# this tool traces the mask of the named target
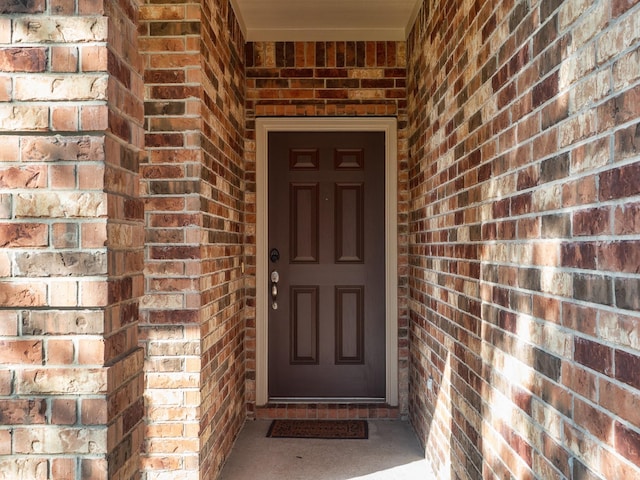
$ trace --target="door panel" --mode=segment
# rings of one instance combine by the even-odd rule
[[[360,263],[364,261],[363,253],[364,251],[364,208],[363,197],[364,185],[360,183],[358,184],[336,184],[335,234],[336,256],[336,262],[341,263],[356,262]]]
[[[318,300],[319,292],[317,286],[308,286],[306,287],[291,287],[290,329],[291,337],[290,342],[291,364],[318,364]]]
[[[336,364],[364,364],[364,286],[353,286],[349,287],[341,286],[336,286],[335,290],[336,306],[336,312],[335,316],[336,324]]]
[[[268,145],[269,233],[269,249],[279,249],[280,260],[270,263],[270,271],[278,270],[276,307],[269,310],[269,397],[302,398],[342,397],[385,398],[385,348],[384,137],[383,132],[270,132]]]
[[[291,236],[290,240],[291,262],[293,263],[318,262],[318,243],[319,221],[318,213],[319,209],[318,202],[318,184],[290,184],[290,201],[289,205],[290,213],[290,227]]]

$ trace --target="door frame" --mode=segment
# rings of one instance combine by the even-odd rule
[[[397,310],[398,306],[397,189],[397,119],[392,117],[262,117],[256,119],[256,310],[256,406],[262,406],[268,403],[268,314],[269,310],[268,221],[268,133],[276,131],[307,132],[338,131],[379,131],[385,133],[385,295],[386,299],[385,342],[385,358],[386,405],[398,406],[398,325]]]

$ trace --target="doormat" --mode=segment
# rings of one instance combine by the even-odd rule
[[[338,439],[368,439],[368,424],[366,420],[274,420],[271,425],[267,433],[267,437],[278,438]]]

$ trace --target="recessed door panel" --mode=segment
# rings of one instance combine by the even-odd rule
[[[335,169],[363,170],[364,166],[364,149],[335,149]]]
[[[360,183],[358,184],[336,184],[335,230],[336,236],[335,240],[336,250],[336,262],[364,262],[364,203],[363,199],[364,185]]]
[[[364,364],[364,286],[338,286],[335,288],[336,308],[335,318],[336,324],[336,364]]]
[[[295,263],[310,262],[314,263],[318,261],[318,184],[290,184],[290,227],[291,237],[290,241],[291,261]]]
[[[314,149],[290,149],[290,157],[289,168],[292,170],[317,170],[319,166],[319,154],[318,149],[312,148]]]
[[[291,364],[318,364],[318,288],[314,286],[291,286],[290,329],[290,348]]]

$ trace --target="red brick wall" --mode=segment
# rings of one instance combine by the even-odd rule
[[[97,2],[79,0],[78,10],[82,13],[88,7],[103,4],[109,27],[106,53],[104,49],[86,51],[82,63],[100,68],[106,64],[109,77],[107,91],[107,111],[89,105],[85,116],[80,116],[83,128],[106,130],[105,143],[104,188],[108,201],[106,231],[107,237],[108,283],[105,314],[104,363],[109,366],[107,408],[109,421],[107,434],[109,479],[139,479],[140,457],[144,433],[144,399],[143,352],[139,345],[139,303],[144,291],[143,271],[144,265],[144,208],[139,189],[139,164],[144,155],[144,104],[143,66],[138,43],[138,0],[124,0]]]
[[[640,7],[634,1],[586,2],[567,0],[464,2],[454,0],[426,2],[408,41],[411,205],[409,215],[409,251],[411,332],[410,413],[429,458],[442,478],[635,478],[640,476],[640,418],[637,413],[640,383],[638,236],[640,73],[638,60]],[[434,391],[427,390],[428,378],[433,377]]]
[[[159,479],[179,472],[183,479],[215,478],[248,411],[255,416],[255,117],[268,115],[307,116],[389,115],[399,117],[399,289],[400,412],[409,414],[441,478],[634,478],[640,475],[640,420],[637,413],[640,383],[638,243],[639,223],[639,6],[632,1],[426,2],[408,42],[273,42],[244,44],[227,0],[137,4],[137,0],[34,0],[0,2],[0,445],[0,471],[17,478]],[[294,416],[322,415],[321,409],[292,410]]]
[[[36,0],[27,2],[3,2],[0,7],[0,178],[0,361],[0,468],[9,478],[54,478],[131,479],[138,472],[142,427],[142,357],[137,338],[138,298],[142,292],[142,205],[137,198],[138,157],[142,146],[142,92],[141,69],[136,42],[136,4],[127,2],[52,1]]]
[[[190,2],[165,4],[151,3],[141,8],[140,44],[145,56],[146,119],[148,160],[141,168],[146,223],[145,294],[143,308],[142,340],[146,350],[146,374],[147,422],[144,469],[148,478],[160,478],[179,470],[185,479],[215,478],[246,415],[244,395],[244,281],[242,273],[244,222],[244,90],[243,39],[228,0],[209,0],[196,4]]]
[[[200,457],[202,478],[215,478],[232,447],[236,437],[246,418],[244,337],[245,333],[245,290],[243,269],[245,208],[244,121],[245,84],[243,50],[244,40],[229,1],[209,0],[203,3],[202,16],[209,21],[203,24],[202,39],[203,66],[202,79],[203,86],[202,125],[201,140],[203,159],[201,170],[202,188],[200,200],[203,219],[202,242],[203,259],[201,285],[202,380],[200,434],[201,448]]]
[[[400,412],[407,414],[407,383],[408,350],[407,345],[407,238],[407,187],[406,55],[404,42],[255,42],[246,44],[245,53],[246,75],[246,112],[247,122],[245,152],[247,164],[247,233],[246,237],[247,287],[247,339],[246,343],[247,367],[247,397],[249,412],[255,414],[255,212],[255,118],[262,116],[394,116],[398,118],[398,160],[399,288],[399,354]],[[293,406],[290,412],[280,409],[265,413],[270,417],[277,412],[279,416],[321,416],[333,414],[328,410],[312,408],[301,412],[300,406]],[[395,416],[398,412],[374,410],[356,413],[360,416]],[[340,414],[350,415],[348,409]]]
[[[145,295],[141,310],[141,341],[145,348],[145,364],[146,422],[143,472],[152,479],[172,471],[181,471],[185,478],[199,479],[199,414],[201,382],[200,285],[201,267],[200,167],[202,156],[200,146],[200,10],[198,5],[147,3],[140,10],[140,44],[145,60],[145,115],[147,160],[141,167],[141,193],[145,201],[146,244],[145,251]]]

